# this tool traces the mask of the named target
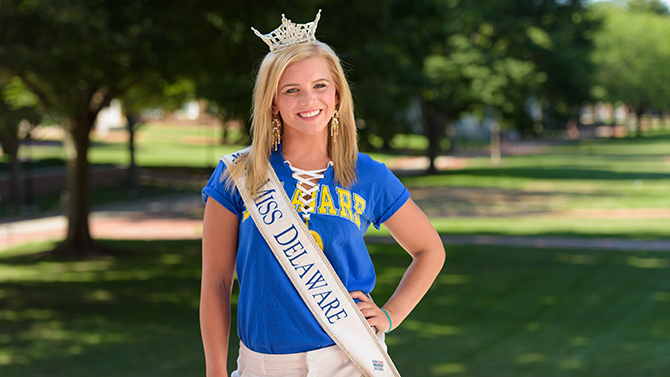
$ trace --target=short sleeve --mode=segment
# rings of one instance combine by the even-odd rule
[[[210,178],[206,186],[202,190],[202,196],[203,202],[207,202],[208,198],[212,198],[231,212],[241,218],[243,211],[241,202],[241,198],[236,188],[233,190],[226,188],[223,180],[223,176],[226,168],[224,161],[220,161]]]
[[[376,172],[367,178],[375,180],[374,185],[375,188],[374,207],[371,220],[375,228],[379,229],[381,225],[389,219],[406,203],[410,196],[410,192],[406,189],[402,183],[384,164],[376,163]],[[359,176],[359,179],[367,179],[363,176]]]

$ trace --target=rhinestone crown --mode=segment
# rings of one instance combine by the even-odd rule
[[[282,23],[278,28],[271,32],[264,35],[254,28],[251,28],[257,36],[261,38],[270,48],[271,52],[275,53],[299,44],[312,42],[316,40],[315,35],[316,29],[320,18],[321,10],[319,10],[314,21],[306,24],[297,24],[286,18],[284,14],[282,14]]]

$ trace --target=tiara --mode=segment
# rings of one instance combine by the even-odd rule
[[[263,35],[259,31],[252,27],[251,28],[257,36],[261,38],[270,48],[271,52],[275,53],[299,44],[312,42],[316,40],[315,35],[316,30],[320,17],[321,11],[320,8],[314,21],[306,24],[297,24],[286,18],[284,14],[282,14],[282,24],[276,29],[270,33]]]

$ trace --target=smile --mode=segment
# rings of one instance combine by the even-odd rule
[[[322,111],[320,110],[315,110],[313,111],[301,113],[298,113],[298,117],[299,116],[303,118],[308,118],[313,117],[317,115]]]

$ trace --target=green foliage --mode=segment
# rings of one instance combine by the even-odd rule
[[[30,92],[24,82],[17,76],[13,76],[4,82],[4,90],[2,93],[2,99],[10,108],[14,110],[27,107],[36,107],[38,104],[38,99],[34,94]]]
[[[667,63],[670,58],[670,44],[667,39],[658,37],[670,34],[670,18],[666,15],[659,15],[653,12],[628,11],[620,6],[603,6],[600,10],[604,18],[603,29],[594,35],[596,48],[593,54],[593,60],[598,66],[598,81],[602,100],[623,101],[638,109],[650,106],[664,108],[670,107],[670,89],[666,84],[670,79],[670,68]]]
[[[16,159],[19,148],[19,140],[26,138],[30,131],[31,127],[39,122],[43,114],[42,110],[38,105],[37,98],[27,88],[24,82],[17,76],[8,75],[5,71],[0,71],[0,144],[2,144],[3,154],[6,154],[13,165],[12,174],[12,187],[10,196],[12,200],[18,200],[19,193],[18,180],[18,162]]]
[[[660,15],[668,15],[670,12],[666,3],[660,0],[613,0],[611,2],[620,6],[628,10],[633,12],[654,13]]]
[[[34,0],[9,2],[0,7],[0,67],[19,77],[39,99],[49,113],[59,116],[66,131],[64,139],[68,161],[68,190],[72,198],[69,204],[68,235],[59,250],[85,252],[94,246],[88,230],[90,187],[88,168],[89,135],[99,111],[110,103],[111,99],[121,97],[136,84],[149,83],[140,94],[165,93],[151,84],[160,77],[173,84],[193,71],[192,67],[211,47],[213,27],[203,22],[213,3],[203,0],[185,2],[181,1],[124,0],[116,1]],[[141,100],[150,103],[150,96]]]
[[[527,1],[450,1],[442,4],[439,13],[443,23],[434,29],[430,52],[424,56],[423,73],[427,79],[420,92],[426,135],[430,142],[428,153],[431,163],[428,172],[435,173],[434,160],[439,153],[441,141],[446,135],[445,128],[465,112],[486,113],[498,123],[519,129],[529,131],[533,124],[524,107],[529,98],[533,98],[550,109],[552,118],[565,119],[589,94],[592,66],[588,58],[592,45],[588,35],[597,24],[587,14],[587,9],[578,1]]]
[[[506,91],[511,88],[517,89],[524,86],[535,86],[545,75],[538,75],[532,62],[523,61],[501,55],[495,56],[479,48],[468,38],[463,35],[456,35],[449,38],[448,47],[450,51],[449,55],[434,54],[428,57],[425,62],[425,71],[428,78],[444,89],[442,91],[435,88],[426,90],[423,95],[433,103],[450,108],[469,109],[473,110],[478,106],[488,105],[502,110],[508,113],[514,110],[520,99],[511,97]]]
[[[154,73],[161,73],[163,77],[172,77],[183,72],[192,62],[197,49],[202,47],[202,36],[209,29],[197,23],[202,18],[203,2],[191,2],[188,7],[179,2],[126,1],[104,2],[91,1],[81,2],[65,1],[53,2],[40,0],[7,5],[0,8],[0,19],[4,26],[0,38],[3,47],[0,51],[0,63],[19,76],[49,109],[72,119],[80,109],[90,109],[94,115],[107,98],[121,96],[129,88],[138,83],[155,78]]]
[[[215,103],[211,110],[225,119],[248,120],[255,67],[268,50],[266,45],[248,29],[252,26],[264,33],[274,30],[280,23],[282,13],[295,22],[301,23],[311,21],[320,7],[324,11],[317,33],[317,38],[331,45],[342,58],[355,100],[357,117],[364,121],[365,127],[360,130],[362,147],[366,147],[369,134],[379,136],[386,145],[395,134],[408,128],[406,110],[414,99],[423,78],[420,67],[423,56],[435,39],[433,24],[439,23],[433,2],[426,0],[407,2],[376,0],[348,4],[344,6],[338,1],[305,1],[293,3],[271,1],[259,2],[219,2],[216,9],[207,14],[207,21],[219,30],[214,40],[217,47],[210,52],[210,59],[202,61],[197,80],[197,93]]]
[[[28,90],[25,84],[19,77],[6,75],[0,72],[0,132],[9,137],[19,138],[19,124],[23,119],[33,124],[38,123],[41,117],[41,113],[38,107],[38,102],[37,97]]]
[[[423,97],[432,105],[446,112],[452,120],[463,111],[490,106],[510,115],[522,113],[525,101],[530,96],[549,101],[575,105],[588,98],[588,82],[591,69],[587,56],[592,46],[587,34],[598,25],[587,17],[587,10],[579,2],[482,1],[478,2],[451,2],[442,17],[449,21],[443,30],[448,36],[445,44],[438,44],[425,62],[425,73],[432,83],[423,90]],[[523,128],[525,124],[516,124],[515,127]]]
[[[148,81],[140,85],[136,85],[128,89],[124,94],[122,98],[126,113],[133,114],[140,114],[143,110],[150,109],[160,109],[165,112],[171,112],[177,110],[186,102],[195,98],[195,85],[193,81],[184,77],[175,79],[173,82],[169,82],[163,77],[158,76],[153,80]]]
[[[377,0],[353,3],[343,8],[338,1],[323,9],[333,14],[337,22],[325,23],[319,27],[323,36],[323,40],[333,45],[350,68],[349,76],[357,109],[357,116],[365,121],[365,128],[361,129],[361,141],[365,142],[367,135],[378,135],[383,141],[382,147],[388,149],[391,140],[395,134],[409,131],[412,125],[407,118],[407,110],[416,100],[419,89],[425,79],[421,71],[423,59],[439,36],[435,33],[436,27],[444,21],[439,17],[437,2],[428,0],[410,1]]]

